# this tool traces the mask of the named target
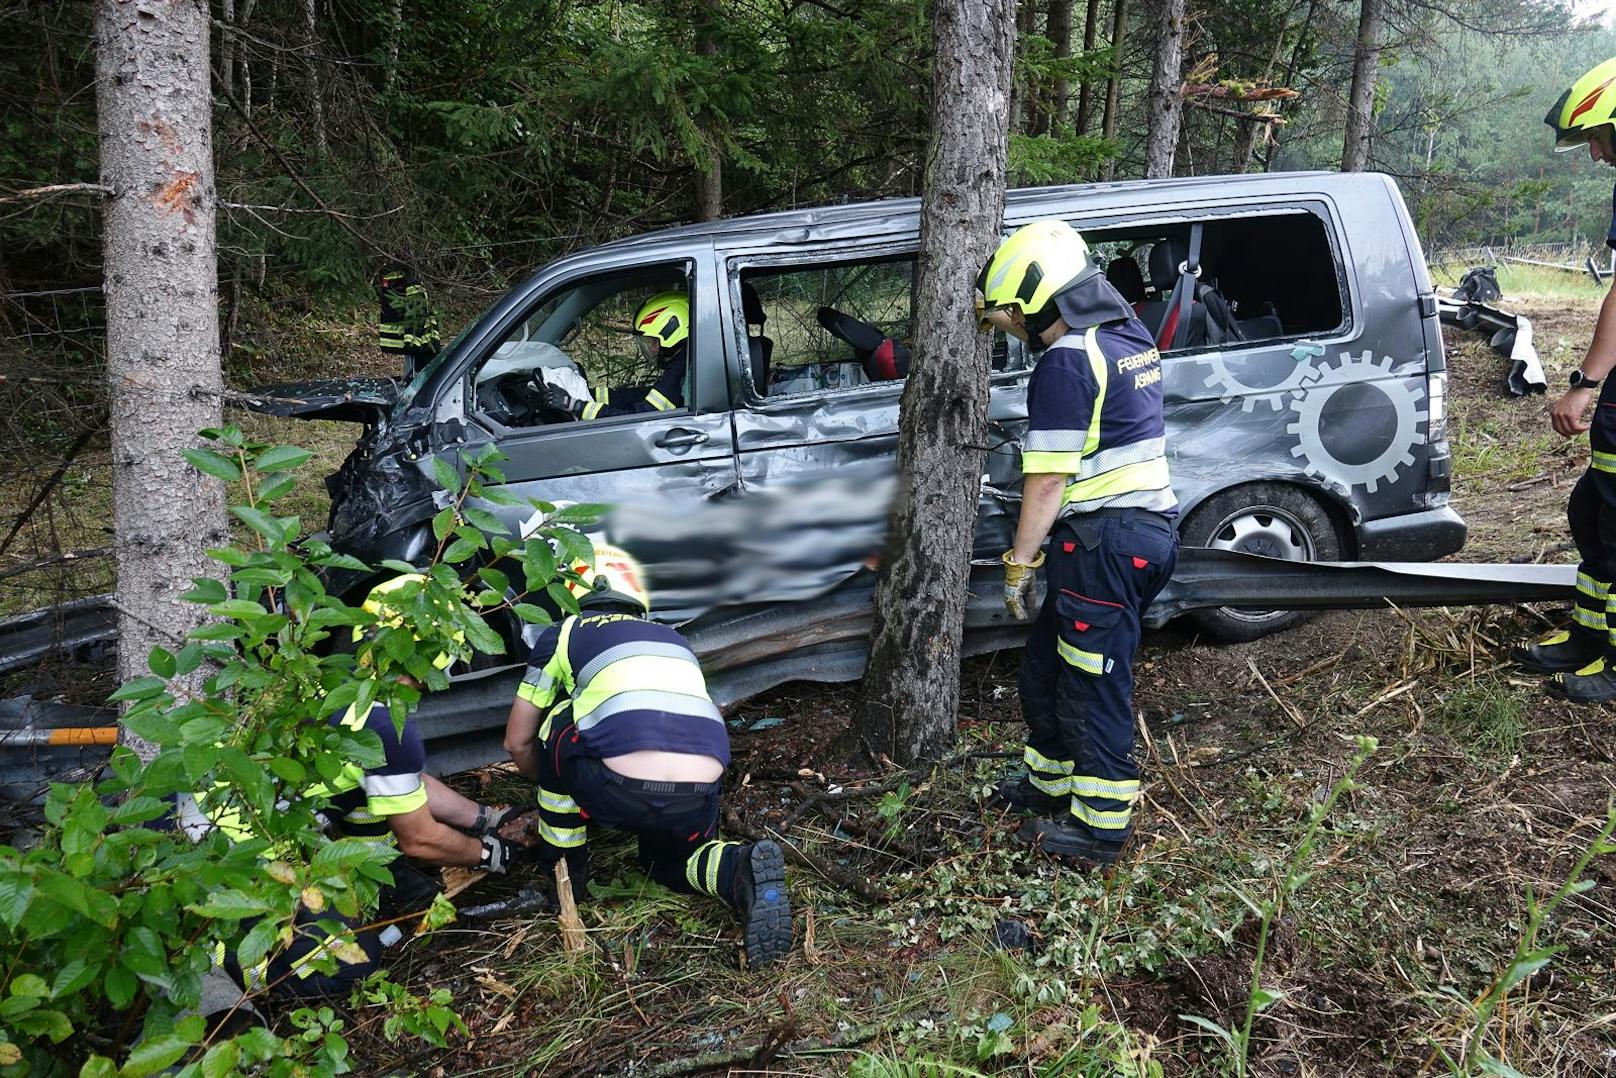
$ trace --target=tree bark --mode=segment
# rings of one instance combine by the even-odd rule
[[[385,39],[384,60],[381,89],[384,94],[391,92],[396,80],[400,51],[400,42],[402,37],[404,0],[391,0],[388,23],[385,28]]]
[[[1362,0],[1357,38],[1354,51],[1353,74],[1347,113],[1341,167],[1341,171],[1361,171],[1368,167],[1373,130],[1373,104],[1382,44],[1384,15],[1383,0]]]
[[[220,54],[219,67],[221,87],[226,94],[233,94],[235,90],[235,66],[236,46],[234,34],[234,28],[236,24],[236,0],[221,0]]]
[[[1080,136],[1087,134],[1091,122],[1095,95],[1095,79],[1090,75],[1086,75],[1080,80],[1079,97],[1075,121],[1075,133]],[[1086,59],[1091,57],[1096,48],[1100,8],[1100,0],[1088,0],[1086,8],[1083,37],[1083,51]]]
[[[328,150],[321,80],[316,61],[318,45],[317,0],[304,0],[303,7],[304,54],[303,59],[305,87],[314,146],[319,155],[324,156]]]
[[[1148,93],[1149,120],[1146,147],[1146,178],[1170,177],[1173,173],[1174,160],[1182,119],[1183,105],[1180,90],[1182,82],[1182,55],[1186,0],[1156,0],[1154,5],[1156,44],[1155,55]]]
[[[985,436],[989,373],[989,337],[976,328],[973,300],[974,277],[997,244],[1003,214],[1014,10],[1012,0],[938,0],[934,5],[933,125],[922,205],[919,281],[914,305],[914,355],[902,401],[898,452],[899,494],[877,584],[870,659],[859,701],[858,730],[866,752],[905,764],[936,760],[953,740],[958,707],[961,642]]]
[[[1111,38],[1112,66],[1107,82],[1106,99],[1102,122],[1102,136],[1108,140],[1113,140],[1117,132],[1120,103],[1120,93],[1123,51],[1125,41],[1127,0],[1113,0],[1113,21]],[[1102,179],[1109,180],[1113,178],[1115,167],[1115,158],[1108,158],[1102,168]]]
[[[1059,137],[1065,127],[1070,93],[1070,81],[1064,74],[1057,74],[1052,80],[1045,96],[1041,113],[1039,134],[1047,134]],[[1058,61],[1065,61],[1071,58],[1073,0],[1049,0],[1046,35],[1051,42],[1053,57]],[[1089,0],[1090,6],[1097,4],[1099,0]]]
[[[98,119],[102,182],[113,189],[104,216],[104,269],[120,636],[118,672],[125,679],[146,675],[148,653],[157,644],[174,651],[187,633],[205,620],[201,607],[180,600],[194,578],[218,574],[203,551],[229,540],[222,484],[195,471],[181,458],[181,449],[196,444],[195,431],[221,422],[214,184],[212,163],[208,9],[204,3],[165,0],[98,0],[96,11]],[[175,683],[181,695],[200,693],[203,671]],[[152,747],[125,733],[125,741],[148,757]]]
[[[710,116],[702,116],[697,118],[707,159],[696,163],[695,187],[696,217],[702,221],[715,220],[722,216],[723,206],[722,167],[719,141]],[[719,16],[711,1],[707,0],[701,7],[703,20],[696,28],[695,52],[703,58],[714,59],[718,54],[718,47],[711,23]]]
[[[1035,118],[1036,88],[1030,76],[1025,76],[1020,84],[1013,82],[1009,107],[1009,121],[1017,132],[1026,133]],[[1015,34],[1018,41],[1024,39],[1034,32],[1037,15],[1037,0],[1018,0],[1015,10],[1016,14]]]

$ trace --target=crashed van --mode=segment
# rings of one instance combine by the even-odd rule
[[[890,504],[901,396],[913,325],[920,205],[912,198],[782,212],[674,228],[601,246],[554,261],[508,293],[408,382],[368,379],[265,387],[257,407],[273,414],[360,422],[364,434],[331,479],[330,542],[372,564],[387,558],[419,563],[432,553],[430,519],[440,503],[429,464],[493,442],[513,493],[554,503],[607,503],[604,534],[645,566],[659,618],[685,626],[728,699],[789,678],[853,678],[861,669],[873,564]],[[1391,179],[1375,174],[1307,173],[1173,179],[1013,190],[1006,199],[1005,232],[1037,217],[1061,217],[1083,232],[1108,276],[1157,336],[1163,359],[1168,448],[1183,542],[1297,560],[1430,560],[1461,548],[1466,527],[1450,504],[1444,361],[1434,289],[1404,203]],[[1016,642],[1022,628],[1009,622],[991,579],[1017,519],[1026,387],[1035,356],[1002,335],[993,343],[989,429],[975,535],[976,584],[968,622],[973,651]],[[690,316],[683,393],[665,408],[585,421],[546,406],[545,384],[567,384],[578,395],[654,383],[659,373],[635,349],[631,321],[641,302],[672,290],[688,296]],[[1248,640],[1289,624],[1297,612],[1216,608],[1193,615],[1216,636]],[[517,529],[528,513],[490,505]],[[503,626],[515,649],[520,625]]]

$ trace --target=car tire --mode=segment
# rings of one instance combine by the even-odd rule
[[[1179,528],[1182,545],[1233,550],[1292,560],[1339,560],[1343,542],[1329,510],[1314,496],[1297,487],[1272,483],[1255,483],[1222,491],[1199,505]],[[1309,611],[1223,607],[1193,611],[1187,616],[1207,635],[1223,642],[1247,642],[1294,627],[1315,616]]]

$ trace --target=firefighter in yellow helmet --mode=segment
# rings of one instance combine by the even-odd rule
[[[649,602],[639,566],[621,549],[597,543],[593,567],[578,567],[586,585],[576,592],[580,612],[546,629],[535,645],[507,722],[505,747],[520,770],[538,784],[537,840],[530,855],[551,864],[565,857],[574,881],[587,875],[587,823],[634,833],[639,839],[639,861],[652,879],[675,891],[713,896],[733,908],[741,924],[749,968],[757,968],[783,957],[791,947],[792,923],[781,848],[771,840],[745,844],[717,839],[721,778],[730,760],[726,726],[707,691],[698,660],[676,629],[648,620]]]
[[[1518,662],[1530,671],[1552,675],[1550,690],[1576,703],[1593,703],[1616,700],[1616,609],[1611,608],[1613,580],[1616,576],[1616,397],[1605,384],[1616,365],[1616,290],[1614,286],[1602,303],[1590,345],[1578,369],[1571,372],[1569,389],[1551,406],[1551,425],[1558,435],[1569,438],[1588,431],[1591,450],[1590,466],[1569,495],[1568,514],[1571,533],[1581,556],[1572,625],[1515,652]],[[1570,150],[1586,144],[1592,161],[1616,165],[1613,125],[1616,115],[1616,61],[1613,57],[1585,73],[1566,90],[1544,118],[1554,132],[1556,151]],[[1613,190],[1613,218],[1606,243],[1616,250],[1616,194]],[[1587,413],[1597,397],[1599,406]]]
[[[639,413],[675,411],[684,407],[691,311],[688,297],[684,291],[667,291],[655,295],[642,304],[635,315],[633,329],[637,345],[645,359],[660,366],[660,373],[654,385],[596,389],[593,400],[578,400],[561,387],[549,384],[544,387],[543,403],[546,407],[569,413],[578,419],[584,420]]]
[[[1024,774],[1008,776],[997,790],[1001,802],[1040,814],[1022,827],[1022,837],[1036,847],[1089,867],[1114,863],[1131,831],[1140,778],[1135,756],[1131,664],[1141,636],[1141,613],[1169,578],[1177,559],[1176,500],[1170,485],[1165,449],[1160,361],[1151,334],[1100,271],[1081,236],[1062,220],[1039,220],[1006,238],[978,276],[977,301],[982,325],[1004,329],[1040,353],[1027,387],[1028,429],[1022,443],[1023,497],[1013,547],[1003,555],[1006,606],[1015,618],[1026,619],[1037,568],[1045,567],[1047,590],[1022,656],[1020,694],[1027,731]]]

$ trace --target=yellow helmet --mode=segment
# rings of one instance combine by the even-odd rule
[[[977,279],[976,300],[979,323],[983,329],[992,328],[986,316],[992,311],[1020,309],[1030,336],[1037,337],[1060,317],[1055,298],[1080,282],[1099,273],[1080,234],[1062,219],[1041,219],[1021,227],[1002,242],[984,266]]]
[[[362,609],[377,618],[377,625],[381,628],[408,627],[416,639],[421,639],[416,626],[406,624],[403,609],[405,603],[427,584],[428,578],[422,573],[409,573],[391,578],[375,586],[368,594],[362,605]],[[432,657],[433,668],[442,670],[448,667],[465,644],[465,634],[457,629],[450,634],[451,649]],[[364,629],[357,626],[354,630],[354,641],[362,640]],[[404,595],[404,591],[414,585],[415,591]],[[448,611],[440,611],[447,616]]]
[[[574,569],[584,581],[581,585],[569,581],[568,587],[577,600],[580,611],[626,607],[647,614],[650,608],[649,594],[644,584],[644,572],[638,562],[623,549],[597,540],[593,549],[593,565],[575,564]]]
[[[1599,127],[1616,123],[1616,57],[1600,63],[1577,79],[1548,112],[1544,122],[1554,130],[1556,137],[1555,151],[1559,152],[1575,148],[1587,142]]]
[[[664,347],[670,347],[688,338],[691,317],[688,298],[684,292],[670,291],[653,296],[640,307],[634,319],[634,332],[654,338]]]

